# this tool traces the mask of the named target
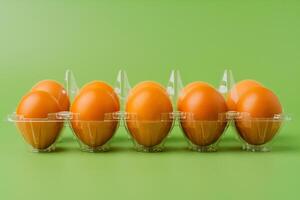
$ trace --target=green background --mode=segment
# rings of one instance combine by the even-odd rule
[[[64,1],[60,0],[38,1],[11,1],[0,1],[0,82],[1,88],[0,113],[4,121],[7,114],[13,112],[19,100],[37,81],[50,78],[63,81],[65,69],[69,68],[73,70],[80,85],[96,79],[104,80],[114,84],[118,69],[122,68],[127,71],[132,86],[142,80],[156,80],[166,85],[171,68],[181,69],[184,84],[201,79],[217,86],[224,68],[232,68],[236,80],[248,78],[256,79],[277,93],[285,108],[285,112],[291,114],[293,120],[288,122],[273,144],[273,151],[268,153],[252,153],[240,151],[240,142],[235,140],[233,130],[229,129],[220,144],[220,151],[216,153],[204,153],[190,152],[179,129],[175,128],[166,144],[167,152],[152,154],[134,152],[131,142],[127,140],[124,128],[120,128],[113,140],[111,152],[95,154],[80,152],[77,143],[73,140],[69,129],[65,129],[62,141],[57,144],[58,152],[43,154],[29,153],[13,124],[6,122],[1,122],[0,149],[0,199],[116,199],[276,199],[299,199],[300,159],[300,127],[298,119],[300,113],[299,100],[300,83],[299,79],[300,53],[300,1],[208,1],[171,1],[162,0],[146,1],[131,0],[83,1]]]

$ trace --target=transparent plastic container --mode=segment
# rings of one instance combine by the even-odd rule
[[[192,150],[202,152],[208,152],[217,151],[218,142],[219,142],[222,136],[226,131],[234,113],[230,112],[226,113],[220,113],[218,119],[213,121],[202,121],[194,119],[193,113],[181,112],[177,110],[177,101],[181,91],[183,88],[183,84],[179,70],[172,70],[169,79],[166,89],[172,103],[173,112],[167,113],[162,113],[159,120],[145,121],[139,119],[136,113],[125,113],[123,120],[127,131],[131,138],[137,151],[150,152],[158,152],[164,150],[164,143],[170,134],[175,125],[179,124],[188,144],[188,147]],[[219,91],[220,93],[225,95],[227,93],[228,81],[226,76],[226,79],[222,80],[223,87],[220,86],[223,92]],[[144,142],[142,137],[147,138]],[[129,93],[131,88],[127,92]]]
[[[8,116],[8,121],[16,124],[17,128],[33,152],[47,152],[54,151],[57,142],[64,125],[68,126],[72,130],[73,134],[78,142],[81,150],[89,152],[109,151],[109,142],[116,132],[119,126],[119,112],[113,113],[105,113],[104,119],[100,121],[89,121],[81,120],[79,114],[68,111],[62,111],[64,112],[53,113],[49,113],[47,118],[38,118],[40,119],[30,118],[27,119],[15,113]],[[65,87],[71,101],[79,93],[79,89],[72,71],[67,70],[65,74]],[[117,93],[121,95],[124,89],[122,91],[118,88]]]
[[[188,143],[191,150],[202,152],[212,152],[217,151],[219,142],[221,138],[228,128],[229,120],[226,113],[221,113],[218,120],[195,120],[190,113],[182,113],[180,119],[180,126]]]
[[[164,144],[167,137],[172,130],[174,123],[173,113],[161,113],[161,119],[154,121],[140,120],[134,115],[136,114],[128,113],[127,112],[125,120],[125,126],[127,131],[130,136],[137,151],[150,152],[159,152],[164,150]]]
[[[118,120],[110,119],[106,119],[102,121],[89,121],[79,120],[75,117],[69,120],[70,126],[79,144],[82,151],[92,152],[96,152],[107,151],[110,149],[109,142],[112,138],[116,132],[119,126],[119,124]]]
[[[241,143],[244,150],[251,151],[269,151],[271,143],[282,127],[285,122],[290,120],[289,116],[285,114],[278,114],[271,118],[253,118],[247,113],[239,113],[235,111],[229,111],[225,113],[219,113],[218,119],[213,121],[204,121],[196,120],[192,113],[183,112],[177,111],[177,102],[180,92],[183,88],[183,84],[179,70],[172,70],[170,74],[169,80],[165,88],[173,107],[173,111],[168,113],[161,113],[159,119],[155,120],[141,120],[136,113],[130,113],[125,111],[126,100],[132,88],[128,80],[125,70],[119,70],[116,81],[114,85],[114,90],[118,97],[120,102],[120,109],[118,112],[106,113],[104,119],[99,121],[93,121],[81,120],[80,115],[69,111],[54,113],[49,113],[47,118],[37,119],[27,119],[14,113],[8,116],[8,121],[16,124],[17,128],[33,152],[46,152],[53,151],[64,126],[70,127],[78,143],[81,150],[88,152],[95,152],[108,151],[110,147],[109,143],[118,130],[119,126],[125,126],[129,137],[132,141],[134,146],[137,151],[148,152],[159,152],[164,150],[164,144],[171,132],[174,126],[179,125],[188,144],[188,147],[192,150],[202,152],[212,152],[218,150],[218,144],[229,126],[235,127],[237,137]],[[65,74],[65,87],[71,102],[80,91],[72,71],[67,70]],[[225,70],[218,89],[225,99],[235,83],[231,70]]]
[[[120,117],[121,115],[119,111],[118,112],[106,113],[103,120],[82,120],[79,113],[75,113],[69,112],[69,116],[66,119],[78,143],[81,150],[87,152],[105,152],[110,150],[110,146],[109,144],[111,140],[117,131],[119,127],[120,121]],[[72,101],[79,93],[79,88],[77,85],[76,80],[72,72],[69,69],[66,73],[66,80],[68,87],[67,87],[70,94]],[[126,89],[122,82],[118,81],[118,79],[122,79],[122,74],[126,72],[120,71],[117,80],[117,86],[119,87],[114,88],[116,93],[122,102],[122,93]]]
[[[271,144],[273,140],[278,134],[286,121],[290,120],[290,117],[283,114],[278,114],[271,118],[254,118],[249,115],[249,113],[238,113],[237,117],[234,120],[234,126],[239,138],[243,145],[242,146],[243,150],[255,152],[263,152],[271,150]]]
[[[23,137],[32,152],[47,152],[54,151],[56,143],[62,131],[64,124],[64,119],[57,117],[60,113],[54,113],[48,114],[48,118],[42,118],[38,119],[38,118],[32,119],[34,118],[27,119],[20,115],[14,113],[8,116],[8,121],[15,123],[17,128]]]
[[[219,142],[225,133],[235,113],[232,112],[218,113],[218,116],[216,120],[199,120],[195,118],[193,113],[185,112],[181,112],[176,110],[177,114],[178,123],[188,144],[188,148],[191,150],[201,152],[214,152],[218,150],[218,146]],[[228,91],[229,82],[228,79],[231,76],[227,76],[227,72],[226,70],[223,76],[221,83],[218,87],[218,91],[224,98]],[[178,100],[180,95],[183,88],[183,82],[181,79],[179,71],[175,71],[176,77],[176,80],[180,83],[175,87],[177,91],[174,99]]]
[[[236,132],[236,138],[240,141],[242,145],[242,149],[246,151],[257,152],[266,152],[271,150],[271,145],[274,139],[282,129],[283,126],[286,122],[291,120],[291,118],[288,114],[282,113],[274,114],[274,116],[269,118],[256,118],[251,116],[251,114],[246,112],[228,111],[232,113],[230,118],[232,122],[231,123],[234,128]],[[226,99],[230,91],[232,91],[234,96],[239,95],[234,86],[236,82],[235,81],[231,70],[225,70],[221,84],[219,90],[223,92]]]
[[[140,117],[138,113],[126,111],[125,106],[129,101],[128,98],[132,90],[129,86],[124,94],[123,109],[123,116],[122,120],[128,134],[133,143],[134,147],[137,151],[146,152],[160,152],[164,150],[164,144],[167,138],[171,132],[174,126],[176,120],[176,116],[174,114],[173,109],[169,112],[155,113],[155,120],[150,120]],[[174,107],[175,100],[173,92],[174,92],[174,84],[177,84],[176,80],[172,77],[173,82],[165,87],[162,87],[166,90],[161,94],[160,93],[157,95],[163,95],[166,101],[171,103],[167,105]],[[122,80],[126,82],[122,85],[130,85],[128,82],[128,77]],[[148,99],[153,103],[154,100]],[[157,101],[157,105],[161,104]],[[143,114],[146,112],[144,110]]]

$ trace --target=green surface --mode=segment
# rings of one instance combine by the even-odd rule
[[[251,153],[240,151],[240,143],[235,140],[231,128],[220,143],[220,151],[216,153],[198,153],[188,151],[180,130],[175,128],[166,144],[167,152],[152,154],[135,152],[126,137],[124,127],[120,128],[112,142],[112,152],[94,154],[80,152],[68,129],[63,132],[63,139],[57,146],[58,152],[46,154],[29,153],[14,125],[6,122],[1,123],[0,148],[0,199],[123,199],[295,199],[299,198],[300,140],[298,115],[300,114],[299,99],[300,83],[299,79],[300,53],[300,1],[252,1],[241,3],[241,1],[126,1],[55,1],[0,1],[0,78],[1,92],[0,113],[2,118],[13,111],[22,95],[38,80],[51,78],[63,81],[64,69],[69,68],[73,70],[80,85],[95,79],[105,80],[113,84],[118,68],[126,69],[132,85],[144,80],[155,80],[166,84],[171,68],[181,69],[184,84],[198,79],[217,84],[224,69],[229,67],[233,70],[236,79],[253,78],[273,89],[280,98],[287,113],[292,114],[293,120],[286,125],[273,144],[273,151],[268,153]]]

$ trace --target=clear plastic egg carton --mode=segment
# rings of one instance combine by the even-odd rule
[[[244,150],[253,151],[270,151],[269,144],[282,128],[282,124],[291,118],[284,114],[278,114],[271,118],[253,118],[247,113],[239,113],[235,111],[229,111],[218,114],[218,118],[214,120],[199,120],[195,119],[194,114],[187,112],[181,112],[177,110],[177,102],[183,88],[184,88],[179,70],[172,70],[167,84],[165,90],[171,102],[173,108],[171,112],[162,113],[154,120],[146,120],[141,118],[137,113],[131,112],[126,112],[126,101],[132,89],[129,83],[125,70],[120,70],[117,75],[117,79],[114,85],[114,91],[118,96],[120,103],[120,109],[118,112],[106,113],[103,120],[98,121],[82,120],[79,113],[73,113],[69,111],[48,114],[48,118],[36,119],[27,119],[14,113],[8,116],[8,121],[14,122],[24,138],[34,152],[47,152],[55,150],[56,143],[64,126],[70,127],[82,151],[92,152],[107,151],[110,149],[109,143],[118,130],[119,126],[124,126],[137,151],[150,152],[159,152],[164,150],[164,144],[171,132],[174,126],[179,126],[181,129],[191,150],[202,152],[208,152],[217,151],[219,142],[229,126],[235,127],[236,132]],[[225,99],[235,83],[231,70],[225,70],[220,84],[217,90]],[[80,91],[72,71],[67,70],[65,74],[65,87],[71,102]]]
[[[109,142],[116,132],[119,126],[119,118],[120,112],[114,113],[106,113],[104,119],[100,121],[81,120],[79,113],[73,113],[69,111],[61,111],[63,112],[51,113],[48,114],[47,118],[25,118],[24,116],[13,113],[7,117],[8,121],[15,123],[19,131],[32,152],[47,152],[54,151],[64,126],[71,128],[74,135],[79,144],[81,150],[89,152],[108,151],[109,149]],[[67,70],[65,74],[65,81],[64,85],[67,93],[71,101],[72,101],[79,92],[74,75],[71,70]]]
[[[271,151],[274,139],[282,129],[284,127],[285,123],[291,120],[291,116],[285,112],[282,106],[282,112],[274,114],[269,117],[257,117],[251,116],[251,114],[247,112],[243,112],[231,111],[233,115],[231,119],[231,123],[235,130],[237,138],[242,144],[242,149],[246,151],[257,152],[266,152]],[[225,98],[227,98],[231,90],[235,96],[237,94],[237,90],[234,86],[236,83],[232,74],[232,70],[225,70],[223,77],[223,87],[221,83],[220,88],[226,88],[230,89],[227,92],[223,91]],[[264,105],[260,110],[264,110],[266,106]]]
[[[234,111],[232,116],[231,123],[235,130],[237,138],[242,144],[242,149],[246,151],[257,152],[269,152],[272,148],[272,143],[274,139],[282,129],[284,127],[285,123],[291,120],[291,116],[285,113],[284,108],[282,108],[282,112],[274,114],[269,117],[253,117],[250,113],[246,112],[240,112]],[[224,92],[226,99],[228,96],[231,90],[234,94],[238,94],[234,86],[236,83],[234,80],[231,70],[225,70],[223,78],[225,86],[227,84],[227,88],[229,88],[229,91]],[[267,106],[264,106],[260,109],[263,109]],[[224,86],[220,86],[224,88]]]
[[[237,135],[238,139],[241,141],[243,150],[255,152],[265,152],[271,150],[271,145],[275,138],[282,129],[285,122],[291,120],[291,117],[285,114],[276,114],[270,118],[258,118],[252,117],[247,113],[235,113],[237,114],[232,123]]]
[[[28,118],[24,118],[24,116],[14,113],[8,116],[8,122],[14,122],[19,131],[32,152],[49,152],[55,150],[55,145],[57,141],[61,134],[64,124],[65,118],[59,117],[60,113],[54,113],[48,114],[48,118],[34,118],[36,119]]]
[[[123,122],[128,134],[132,141],[136,150],[144,152],[159,152],[163,151],[165,142],[175,126],[180,126],[184,133],[187,132],[192,134],[184,134],[187,142],[190,149],[203,152],[217,151],[217,145],[221,137],[226,130],[232,117],[232,112],[220,113],[217,120],[209,121],[205,121],[195,120],[192,113],[183,112],[177,111],[177,101],[183,86],[179,70],[172,70],[167,84],[164,90],[168,95],[172,105],[172,111],[167,113],[161,113],[158,119],[154,120],[142,120],[138,114],[126,111],[126,101],[128,101],[128,97],[133,89],[130,86],[125,71],[120,85],[124,85],[128,86],[126,90],[121,97],[123,100],[122,105],[124,105],[119,119]],[[120,91],[117,86],[115,91]],[[211,137],[211,135],[215,135],[215,137]],[[215,132],[219,133],[217,136]]]

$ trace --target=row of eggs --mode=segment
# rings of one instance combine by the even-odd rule
[[[116,131],[119,124],[119,120],[105,120],[106,114],[120,112],[120,102],[118,96],[110,85],[101,81],[94,81],[83,86],[71,104],[67,92],[61,84],[52,80],[45,80],[36,84],[21,100],[15,113],[27,120],[15,122],[18,128],[28,144],[38,151],[49,151],[54,149],[54,145],[63,127],[63,122],[59,121],[30,121],[30,119],[46,119],[50,113],[57,113],[65,111],[78,114],[70,122],[71,127],[83,150],[92,151],[100,151],[108,149],[106,145]],[[253,120],[249,126],[249,118],[235,120],[235,127],[240,137],[248,146],[256,148],[268,143],[278,131],[281,125],[281,121],[263,120],[264,119],[272,119],[275,115],[282,114],[282,107],[277,97],[273,92],[254,80],[245,80],[236,84],[229,93],[226,99],[212,86],[204,82],[197,81],[188,85],[181,90],[177,103],[177,108],[179,112],[192,114],[190,118],[180,120],[180,125],[192,148],[196,150],[205,151],[216,150],[215,145],[228,125],[228,120],[220,120],[220,115],[232,110],[241,113],[248,113]],[[164,87],[158,83],[151,81],[146,81],[138,84],[130,90],[126,100],[125,113],[133,113],[137,118],[125,120],[126,127],[138,150],[147,151],[161,151],[163,147],[163,142],[172,128],[174,121],[170,114],[162,121],[162,114],[173,113],[174,109],[170,98]]]

